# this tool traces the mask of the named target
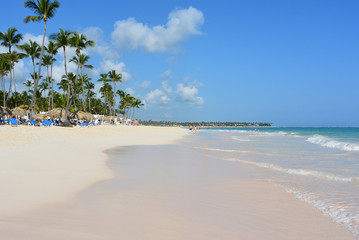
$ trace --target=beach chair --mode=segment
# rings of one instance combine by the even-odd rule
[[[12,118],[11,120],[10,118],[10,122],[11,126],[16,127],[17,127],[18,123],[17,119],[16,118]]]
[[[33,126],[37,125],[36,124],[35,120],[30,120],[29,123],[29,125]]]

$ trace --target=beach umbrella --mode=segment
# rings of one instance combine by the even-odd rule
[[[49,111],[43,114],[47,117],[54,118],[65,119],[65,109],[61,108],[56,108],[54,109]]]
[[[33,116],[33,119],[39,121],[41,121],[47,119],[47,118],[48,117],[43,114],[37,114]]]
[[[17,108],[12,109],[12,115],[18,116],[22,116],[21,117],[28,115],[27,114],[26,110],[23,109],[19,107],[15,107]]]
[[[12,115],[12,111],[9,109],[5,107],[1,107],[0,105],[0,114],[3,115]]]
[[[110,122],[115,119],[114,118],[113,116],[104,116],[103,119],[104,122]]]
[[[21,108],[27,111],[31,110],[30,109],[29,105],[20,105],[19,108]],[[37,109],[38,109],[38,108],[37,107]]]
[[[72,119],[82,120],[91,121],[91,120],[95,120],[94,114],[93,116],[91,113],[84,112],[82,111],[78,111],[71,114],[71,116]]]

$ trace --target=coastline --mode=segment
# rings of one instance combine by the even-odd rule
[[[0,169],[0,216],[7,216],[22,213],[45,205],[50,203],[67,201],[74,197],[78,192],[88,187],[93,183],[114,177],[113,172],[106,165],[108,156],[104,153],[108,149],[119,146],[170,144],[186,135],[184,129],[177,128],[110,126],[99,126],[91,128],[64,128],[54,127],[48,128],[44,127],[40,128],[24,126],[15,127],[7,126],[0,126],[0,150],[1,154]]]
[[[188,133],[184,128],[139,127],[124,127],[103,126],[98,128],[76,128],[72,129],[54,128],[0,128],[0,133],[8,133],[8,138],[2,142],[0,151],[11,157],[1,162],[1,169],[6,175],[1,174],[0,197],[5,206],[0,206],[0,236],[11,240],[49,238],[62,240],[70,238],[83,239],[117,239],[121,237],[128,239],[227,239],[274,239],[311,239],[315,240],[334,239],[356,239],[351,233],[328,217],[323,215],[313,206],[294,198],[291,194],[269,182],[258,180],[251,176],[257,172],[254,167],[235,162],[225,161],[210,157],[192,148],[197,136],[193,135],[183,138]],[[37,151],[43,152],[43,156],[23,157],[27,155],[34,155]],[[10,192],[16,190],[20,191],[15,195]],[[7,198],[13,201],[4,202]],[[15,200],[21,200],[21,204]]]
[[[175,144],[173,145],[117,147],[107,150],[110,157],[107,163],[114,173],[114,177],[94,184],[81,192],[69,203],[57,203],[14,217],[1,218],[0,231],[2,237],[13,240],[28,239],[50,239],[63,240],[71,238],[80,240],[111,239],[139,239],[160,240],[183,239],[210,240],[225,239],[232,240],[243,239],[260,240],[264,239],[273,240],[299,239],[318,240],[334,239],[343,240],[355,240],[354,236],[310,205],[296,199],[279,187],[265,181],[253,179],[250,174],[255,174],[255,170],[251,167],[232,162],[224,161],[203,156],[188,145]]]

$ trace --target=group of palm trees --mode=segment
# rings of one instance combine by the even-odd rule
[[[28,106],[31,113],[50,110],[58,107],[65,108],[66,116],[71,111],[81,110],[99,114],[112,115],[121,114],[127,118],[134,118],[135,109],[138,110],[143,105],[140,100],[121,90],[116,90],[116,84],[122,82],[122,74],[112,70],[107,73],[100,74],[100,80],[103,84],[99,91],[104,102],[100,99],[96,97],[94,90],[95,86],[88,75],[83,73],[84,68],[93,69],[93,66],[89,64],[90,56],[83,53],[85,49],[96,46],[94,41],[90,40],[83,34],[61,29],[56,33],[50,35],[48,45],[45,44],[47,21],[53,17],[56,11],[61,6],[57,0],[29,0],[25,2],[25,7],[33,11],[36,15],[27,17],[23,20],[27,23],[31,21],[44,21],[44,31],[41,47],[37,42],[30,40],[27,42],[20,44],[23,38],[16,28],[10,28],[5,32],[0,32],[0,41],[1,45],[7,47],[8,52],[4,53],[0,53],[0,74],[1,80],[0,103],[5,107]],[[15,66],[18,61],[26,57],[31,58],[32,66],[31,78],[23,84],[29,89],[20,93],[16,92],[15,73]],[[56,60],[56,56],[60,50],[63,51],[64,65],[64,75],[57,85],[61,93],[54,90],[53,65]],[[70,47],[75,48],[75,56],[68,61],[75,63],[77,67],[76,73],[68,72],[66,50]],[[5,88],[7,75],[9,81],[8,88],[8,92]],[[43,77],[42,66],[46,68],[46,77]],[[116,96],[120,96],[120,101],[116,102]],[[22,52],[14,51],[15,47]],[[118,102],[118,109],[115,108]]]

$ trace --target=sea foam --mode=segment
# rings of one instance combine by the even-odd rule
[[[359,144],[344,142],[339,141],[320,135],[314,135],[308,138],[307,137],[307,141],[313,143],[313,144],[317,144],[321,146],[330,148],[334,148],[345,151],[359,151]]]
[[[287,168],[277,165],[269,163],[261,162],[256,162],[238,159],[239,158],[230,158],[226,159],[226,160],[239,162],[242,163],[254,165],[259,167],[264,168],[270,169],[275,171],[290,174],[292,175],[309,176],[322,179],[331,181],[348,182],[359,182],[359,177],[347,177],[339,176],[328,173],[313,170],[299,169],[295,169]]]
[[[336,222],[341,224],[345,227],[351,232],[359,239],[359,215],[346,210],[350,207],[339,205],[325,201],[321,199],[313,194],[303,192],[289,188],[284,188],[287,192],[293,194],[294,197],[300,200],[310,204],[314,206],[320,210],[323,214],[328,216],[332,218]]]

